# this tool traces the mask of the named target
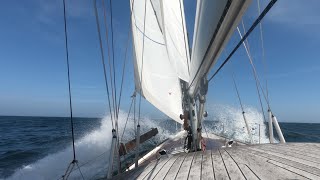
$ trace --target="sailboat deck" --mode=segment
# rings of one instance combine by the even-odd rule
[[[112,179],[320,179],[320,144],[312,143],[288,143],[286,144],[272,144],[237,146],[230,148],[223,148],[204,151],[206,152],[182,153],[160,157],[161,158],[115,177]]]

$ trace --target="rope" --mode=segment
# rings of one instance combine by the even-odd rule
[[[131,102],[129,110],[125,124],[122,134],[120,140],[121,143],[122,141],[122,139],[126,128],[127,124],[130,114],[134,100],[135,97],[134,96]]]
[[[145,38],[145,36],[143,36],[142,52],[141,70],[140,75],[140,90],[139,103],[138,118],[138,124],[139,126],[141,111],[141,105],[142,89],[142,82],[143,78],[142,73],[143,69],[144,53],[144,48],[145,42],[144,44]],[[145,34],[145,29],[146,13],[147,1],[145,1],[144,16],[144,27],[143,34]]]
[[[111,107],[109,91],[107,75],[106,76],[105,59],[103,48],[101,35],[100,28],[99,18],[98,15],[96,3],[96,0],[94,0],[94,5],[96,20],[97,27],[99,40],[100,46],[101,57],[101,61],[103,65],[105,84],[107,92],[108,103],[109,107],[109,112],[111,117],[112,127],[114,130],[115,126],[114,128],[113,116]]]
[[[119,113],[121,100],[123,87],[124,78],[125,68],[127,57],[127,53],[130,40],[130,33],[131,35],[130,27],[131,23],[129,25],[127,38],[127,42],[125,52],[124,62],[122,70],[122,77],[121,81],[120,92],[118,104],[117,109],[117,116]],[[134,0],[132,2],[131,8],[132,7],[130,10],[130,22],[131,22],[132,10],[134,4]],[[117,117],[118,119],[118,116]]]
[[[243,37],[238,43],[229,55],[220,66],[213,75],[209,78],[208,82],[210,82],[220,71],[223,67],[230,59],[237,50],[241,45],[248,37],[255,28],[265,16],[277,1],[278,0],[271,0],[264,10],[263,11],[255,21],[247,32]]]
[[[75,141],[74,134],[73,114],[72,109],[72,99],[71,90],[70,73],[69,57],[68,44],[67,27],[66,10],[66,5],[65,0],[63,0],[64,20],[65,43],[66,53],[67,70],[68,82],[69,103],[70,113],[70,120],[71,124],[72,138],[73,156],[73,160],[77,159],[76,158],[75,148],[74,141]]]
[[[210,41],[209,46],[208,46],[201,63],[195,75],[188,88],[186,89],[189,89],[192,85],[198,74],[199,73],[202,66],[204,62],[205,58],[209,52],[209,48],[213,42],[221,26],[228,11],[230,6],[231,6],[232,0],[228,0],[228,2],[227,2],[222,15],[220,18],[214,33],[213,34],[213,35]]]
[[[72,162],[69,165],[63,177],[62,175],[62,178],[67,180],[72,171],[75,165],[76,165],[79,167],[78,165],[78,161],[76,159],[75,145],[74,130],[73,116],[72,107],[72,99],[71,90],[70,71],[69,57],[68,44],[67,26],[66,9],[66,4],[65,0],[63,0],[63,4],[64,20],[64,29],[65,39],[66,57],[67,66],[68,84],[69,101],[70,115],[70,119],[72,135],[72,142],[73,158]],[[78,168],[80,173],[82,177],[83,180],[84,178],[84,177],[80,169],[80,168]]]
[[[243,45],[245,49],[250,63],[253,71],[254,79],[255,77],[256,87],[258,95],[261,108],[264,120],[264,122],[266,122],[265,113],[264,115],[264,110],[261,98],[261,96],[259,88],[258,75],[256,71],[255,67],[253,63],[250,51],[246,45],[246,42],[248,46],[248,42],[247,39],[244,43],[243,41]],[[242,35],[239,28],[237,26],[237,28],[240,38],[242,38]],[[261,89],[262,91],[264,90],[262,89]]]
[[[240,96],[237,86],[234,76],[234,73],[232,73],[232,77],[234,86],[236,91],[239,102],[241,107],[242,113],[245,113],[244,109]]]
[[[112,0],[109,0],[110,12],[111,28],[112,46],[112,58],[113,72],[113,76],[114,94],[114,100],[115,108],[114,106],[115,116],[116,117],[115,120],[116,131],[117,137],[119,136],[118,120],[117,101],[116,78],[114,56],[114,42],[113,25],[113,19],[112,4]],[[116,151],[117,156],[118,154],[120,145],[119,138],[118,138],[117,139],[117,144],[115,149]],[[118,173],[120,173],[121,164],[120,157],[119,155],[118,157]]]
[[[112,56],[113,72],[113,79],[114,91],[114,95],[115,111],[115,116],[118,117],[117,112],[117,98],[116,91],[117,93],[116,88],[116,79],[115,75],[116,76],[115,70],[114,53],[114,43],[113,26],[113,19],[112,4],[112,0],[109,0],[110,10],[111,29],[112,45]],[[118,132],[118,120],[116,117],[116,122],[117,134]]]
[[[78,164],[77,162],[76,164],[81,175],[82,179],[85,179]]]
[[[262,26],[262,22],[259,23],[259,24],[261,44],[262,52],[262,61],[264,64],[264,73],[266,84],[266,88],[265,86],[266,91],[266,95],[268,100],[269,100],[268,83],[267,74],[268,70],[267,65],[265,58],[265,53],[264,42],[263,33]],[[260,0],[257,0],[258,4],[257,2],[258,8],[258,12],[260,15],[261,10],[260,5]]]
[[[110,54],[111,54],[110,52],[109,39],[108,28],[107,24],[106,9],[104,2],[104,0],[102,0],[102,4],[104,15],[104,21],[106,32],[106,38],[108,53],[108,59],[109,69],[111,84],[112,101],[114,114],[115,118],[114,116],[114,120],[115,122],[117,118],[116,115],[116,106],[114,98],[115,97],[114,92],[113,78],[112,71],[113,73],[112,68]]]

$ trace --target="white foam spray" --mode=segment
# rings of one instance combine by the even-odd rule
[[[105,177],[107,171],[109,155],[109,151],[111,143],[111,133],[112,127],[110,119],[110,116],[107,116],[101,120],[101,124],[99,128],[87,134],[82,138],[76,141],[75,145],[76,151],[76,157],[81,167],[80,168],[85,179],[93,179]],[[14,174],[7,179],[11,180],[21,179],[32,180],[57,179],[62,177],[73,157],[71,145],[70,147],[56,153],[47,156],[33,163],[16,170]],[[156,125],[156,123],[148,118],[145,117],[140,120],[141,128],[141,132],[143,133],[149,130],[153,127],[157,127],[160,134],[155,137],[155,142],[159,142],[165,139],[170,135],[167,131]],[[128,121],[126,130],[123,137],[124,141],[134,138],[134,123],[131,116]],[[120,110],[119,115],[119,135],[121,136],[126,119],[128,114]],[[69,177],[69,179],[82,179],[78,169],[76,167]]]
[[[111,143],[111,126],[110,116],[107,116],[101,120],[101,124],[99,128],[87,134],[82,138],[76,141],[75,145],[77,158],[78,161],[85,179],[95,179],[105,177],[107,171],[110,145]],[[72,160],[72,148],[70,147],[56,153],[47,156],[33,163],[16,170],[14,174],[8,178],[9,180],[24,179],[28,180],[59,179],[65,172],[67,167]],[[241,109],[224,105],[217,105],[207,108],[209,115],[208,120],[219,121],[212,126],[208,125],[206,129],[211,132],[224,135],[236,139],[247,141],[249,137],[246,133],[245,125],[243,120]],[[261,130],[261,143],[268,143],[269,141],[266,135],[266,128],[263,122],[262,114],[257,109],[250,107],[246,107],[246,115],[253,134],[253,138],[256,143],[259,140],[257,126],[259,123]],[[153,143],[158,143],[173,135],[173,133],[159,126],[159,120],[156,121],[146,117],[144,117],[140,120],[141,128],[141,132],[143,133],[155,127],[158,127],[159,134],[153,139]],[[129,140],[134,138],[134,123],[132,117],[130,117],[123,137],[123,141]],[[128,114],[120,110],[119,115],[119,136],[121,137],[124,125]],[[79,172],[75,167],[69,178],[72,179],[82,179]]]
[[[247,132],[241,109],[227,105],[214,105],[207,108],[209,115],[206,119],[215,121],[214,125],[211,126],[206,123],[208,128],[207,129],[208,131],[231,139],[238,140],[244,142],[250,142],[250,138]],[[249,106],[245,106],[245,115],[249,125],[250,130],[252,135],[253,143],[259,143],[259,124],[260,126],[260,143],[270,143],[266,133],[266,126],[264,122],[262,113],[255,108]]]

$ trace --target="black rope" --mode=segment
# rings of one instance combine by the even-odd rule
[[[106,76],[105,60],[103,48],[101,35],[100,28],[99,18],[98,15],[96,3],[96,0],[94,0],[94,5],[96,20],[97,27],[99,40],[100,45],[101,59],[103,65],[105,84],[107,92],[107,96],[109,108],[109,112],[111,117],[112,127],[114,129],[113,117],[111,107],[109,91],[107,75]]]
[[[138,124],[139,126],[140,119],[141,105],[142,89],[142,82],[143,78],[142,75],[143,68],[144,54],[144,44],[145,36],[143,36],[142,52],[142,60],[141,65],[140,80],[140,89],[139,104],[138,120]],[[143,34],[145,34],[145,29],[146,13],[147,1],[145,1],[144,17],[144,27]]]
[[[228,0],[228,2],[227,2],[222,15],[221,16],[217,25],[217,27],[214,32],[209,44],[203,57],[200,65],[193,79],[189,85],[188,90],[191,87],[195,80],[198,74],[199,73],[202,66],[205,61],[205,59],[207,55],[209,52],[209,48],[214,41],[216,36],[217,35],[220,28],[229,9],[231,5],[232,1],[233,0]]]
[[[271,0],[264,10],[263,11],[255,21],[247,32],[239,42],[229,55],[220,66],[213,75],[209,78],[208,82],[210,82],[220,71],[223,67],[230,59],[237,50],[241,45],[247,38],[255,28],[265,16],[277,1],[278,0]]]
[[[67,26],[66,9],[66,4],[65,0],[63,0],[63,4],[64,20],[64,29],[65,39],[66,57],[67,66],[68,84],[69,101],[70,115],[70,119],[72,135],[72,142],[73,158],[72,162],[69,165],[66,171],[64,176],[61,178],[66,179],[67,179],[72,171],[75,165],[77,165],[80,173],[82,177],[83,180],[84,178],[84,177],[79,167],[78,162],[76,159],[75,145],[74,130],[73,116],[72,107],[72,97],[71,90],[70,71],[69,57],[68,44]]]
[[[72,104],[71,86],[70,79],[70,72],[69,59],[68,44],[67,27],[66,10],[66,5],[65,0],[63,0],[64,20],[64,25],[65,39],[66,57],[67,66],[68,84],[69,101],[70,115],[71,128],[72,134],[72,138],[73,156],[73,160],[77,159],[76,158],[75,146],[74,129],[73,119]]]

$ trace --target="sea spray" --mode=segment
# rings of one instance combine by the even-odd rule
[[[105,116],[100,123],[100,127],[88,133],[76,141],[75,146],[77,159],[82,173],[85,179],[95,179],[105,177],[107,172],[110,144],[111,146],[111,131],[112,127],[111,123],[110,116]],[[33,180],[54,179],[58,179],[62,177],[72,159],[72,154],[71,141],[70,143],[70,147],[49,155],[31,164],[23,166],[15,171],[16,172],[7,179],[14,179],[12,180],[21,179]],[[141,132],[143,133],[151,129],[156,127],[158,128],[159,134],[151,140],[142,145],[141,149],[146,150],[152,148],[174,133],[160,127],[161,122],[166,121],[172,121],[170,120],[152,120],[146,117],[142,117],[140,121],[141,127]],[[123,138],[123,143],[134,138],[134,127],[133,117],[130,115]],[[119,136],[121,137],[128,114],[120,110],[119,115]],[[82,179],[78,169],[75,167],[74,171],[70,174],[69,179]]]
[[[207,109],[209,116],[205,119],[204,124],[206,127],[207,131],[227,138],[249,143],[251,141],[246,128],[241,109],[228,105],[222,105],[218,105],[210,106]],[[250,130],[252,135],[253,143],[259,143],[259,124],[260,126],[260,143],[269,143],[269,140],[266,134],[266,126],[263,119],[263,115],[255,108],[249,106],[245,106],[245,115],[249,125]]]

